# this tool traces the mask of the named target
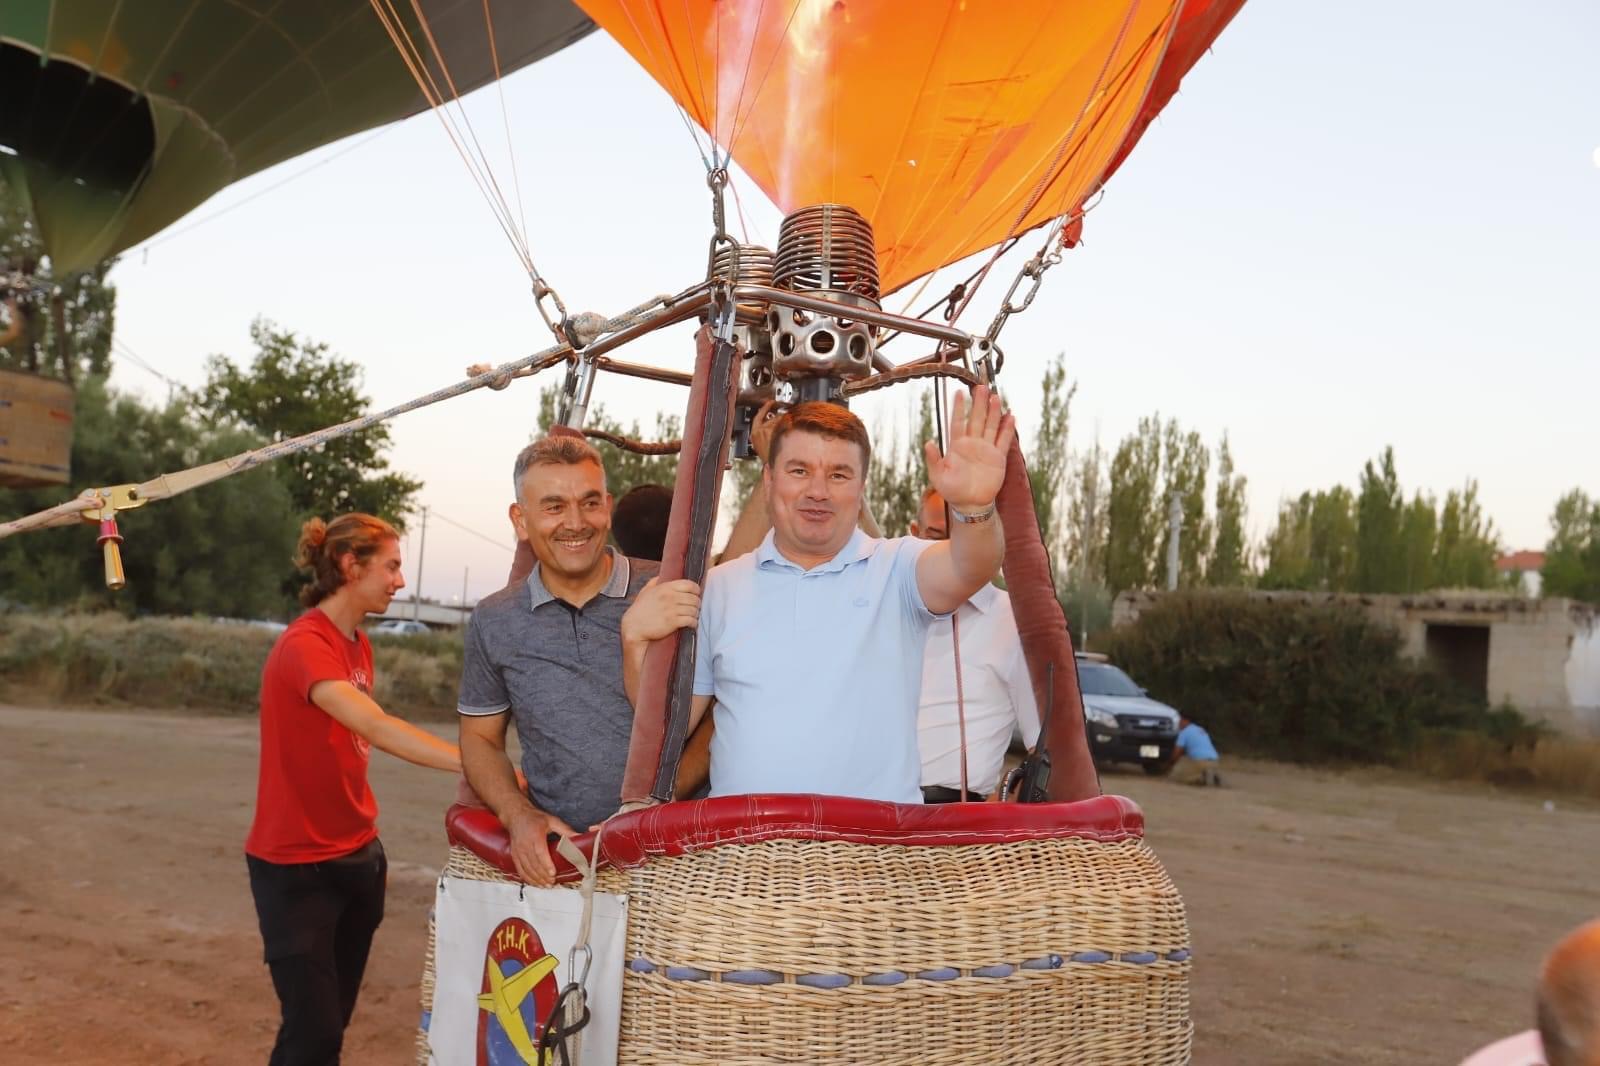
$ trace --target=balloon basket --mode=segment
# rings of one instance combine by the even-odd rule
[[[22,489],[65,484],[69,482],[75,399],[74,388],[67,382],[38,374],[12,370],[0,370],[0,488]]]
[[[618,817],[605,828],[599,890],[629,895],[619,1063],[1018,1063],[1169,1064],[1190,1060],[1189,938],[1182,898],[1142,836],[1142,816],[1132,802],[1115,796],[1065,804],[917,807],[806,796],[766,796],[675,803]],[[487,810],[454,808],[448,820],[451,849],[445,877],[511,882],[506,837]],[[423,1018],[428,1019],[436,989],[432,919],[422,989]],[[430,1060],[425,1029],[418,1037],[419,1063]]]

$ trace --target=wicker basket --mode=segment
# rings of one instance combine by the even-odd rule
[[[19,489],[69,483],[75,395],[73,388],[63,381],[41,375],[11,370],[0,370],[0,487]]]
[[[630,870],[603,869],[598,887],[630,896],[619,1058],[621,1063],[720,1064],[797,1062],[957,1064],[1163,1064],[1188,1062],[1191,1042],[1188,932],[1181,898],[1152,851],[1138,837],[1111,842],[1079,838],[1034,839],[977,845],[911,846],[794,839],[728,844],[694,853],[654,858]],[[510,880],[464,847],[454,846],[445,875],[480,880]],[[432,1008],[434,947],[432,921],[422,992],[424,1017]],[[667,967],[704,971],[700,979],[668,979]],[[744,971],[763,971],[768,984],[735,983]],[[425,1039],[419,1039],[419,1061],[427,1062]]]

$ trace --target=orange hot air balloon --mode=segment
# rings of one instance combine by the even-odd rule
[[[884,292],[1081,206],[1176,90],[1178,82],[1242,5],[1241,0],[682,0],[578,0],[579,5],[636,59],[785,212],[821,202],[844,203],[862,212],[874,226]]]

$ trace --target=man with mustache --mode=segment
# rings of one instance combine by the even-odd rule
[[[531,574],[479,602],[467,627],[459,701],[461,758],[468,785],[509,830],[512,858],[523,881],[538,885],[553,884],[554,868],[548,851],[548,838],[601,822],[616,810],[632,727],[632,713],[620,671],[619,636],[622,617],[660,564],[628,557],[608,546],[612,507],[599,454],[588,442],[572,436],[549,436],[532,443],[518,455],[514,468],[515,502],[509,507],[512,524],[535,558]],[[516,723],[527,790],[521,788],[505,748],[509,719]]]
[[[826,794],[921,804],[916,721],[927,629],[935,619],[955,610],[994,576],[1003,558],[1005,544],[994,508],[1015,426],[988,388],[979,386],[971,401],[959,393],[952,407],[949,447],[941,456],[934,441],[925,447],[930,483],[950,504],[953,526],[948,541],[871,538],[856,528],[872,449],[863,424],[843,406],[803,402],[777,420],[763,478],[772,530],[755,551],[712,569],[702,597],[692,581],[669,582],[644,592],[623,620],[624,678],[632,697],[650,636],[664,627],[698,626],[693,722],[716,700],[710,763],[712,796],[761,792]]]

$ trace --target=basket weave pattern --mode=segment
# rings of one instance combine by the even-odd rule
[[[633,870],[602,870],[598,889],[630,895],[620,1061],[629,1064],[821,1062],[858,1063],[1172,1064],[1188,1062],[1190,1046],[1188,932],[1181,899],[1154,854],[1138,839],[1109,843],[1070,838],[968,846],[875,846],[832,841],[776,840],[654,860]],[[452,847],[445,875],[481,880],[509,880],[463,847]],[[432,1007],[434,936],[431,918],[422,1010]],[[782,983],[749,985],[722,977],[754,970]],[[851,984],[830,989],[795,982],[805,974]],[[897,984],[864,984],[860,979],[887,973]],[[703,970],[706,979],[676,980],[674,976]]]

